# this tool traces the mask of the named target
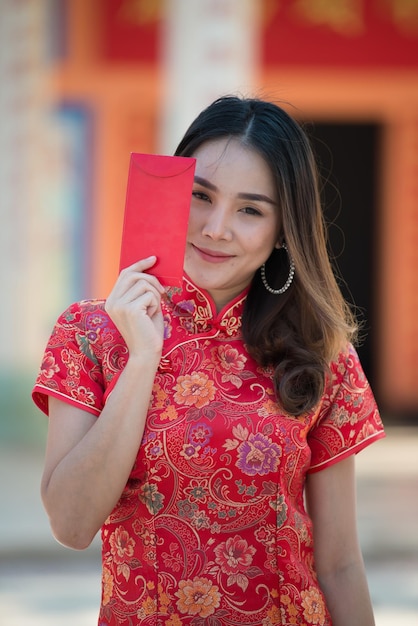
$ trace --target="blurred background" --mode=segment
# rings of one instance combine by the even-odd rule
[[[389,436],[359,455],[359,527],[379,626],[418,624],[418,301],[418,0],[87,0],[0,0],[0,275],[2,291],[0,353],[0,604],[8,625],[94,625],[97,613],[100,573],[98,543],[82,554],[72,553],[54,543],[38,497],[47,421],[32,405],[30,395],[47,338],[58,315],[72,301],[89,297],[106,297],[117,275],[129,157],[131,152],[172,153],[192,118],[216,97],[226,94],[254,95],[281,103],[308,130],[319,162],[325,215],[329,224],[330,250],[346,297],[355,305],[365,333],[358,351],[378,401]]]

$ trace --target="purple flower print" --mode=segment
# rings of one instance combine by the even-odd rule
[[[179,310],[181,310],[182,314],[186,313],[191,315],[193,312],[195,308],[195,303],[191,300],[184,300],[180,302],[179,302],[177,306]]]
[[[191,427],[189,436],[189,440],[192,445],[196,446],[198,445],[202,447],[209,444],[211,438],[213,433],[211,428],[207,424],[203,423],[199,423]]]
[[[281,453],[281,448],[269,438],[259,433],[249,435],[247,442],[243,442],[238,449],[238,459],[235,465],[246,474],[252,476],[257,475],[264,475],[276,471],[278,466]]]

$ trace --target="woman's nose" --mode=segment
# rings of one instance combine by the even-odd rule
[[[216,240],[221,239],[231,239],[231,229],[230,218],[225,207],[220,206],[218,207],[213,207],[208,216],[202,230],[202,234]]]

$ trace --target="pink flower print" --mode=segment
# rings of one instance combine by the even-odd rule
[[[128,532],[121,526],[114,531],[110,538],[110,542],[111,550],[113,556],[116,563],[122,563],[127,561],[133,556],[135,543],[134,539],[130,537]]]
[[[247,358],[236,349],[229,345],[220,345],[217,349],[218,356],[220,360],[220,364],[223,369],[228,372],[233,372],[237,373],[243,370],[246,362]]]
[[[252,566],[253,557],[257,550],[248,544],[246,540],[242,539],[238,534],[233,537],[229,537],[226,541],[215,547],[214,551],[216,555],[216,562],[220,567],[221,571],[228,576],[227,581],[228,587],[236,583],[244,592],[248,587],[250,578],[254,578],[263,574],[262,570],[256,566]]]
[[[281,448],[269,438],[259,433],[249,435],[248,440],[243,442],[238,449],[238,459],[235,465],[246,474],[252,476],[257,475],[264,475],[276,471],[278,466],[281,453]]]
[[[59,366],[56,364],[55,359],[51,351],[46,351],[42,364],[41,369],[42,376],[45,378],[50,379],[59,371]]]
[[[239,375],[244,369],[247,358],[244,355],[240,354],[238,350],[229,345],[220,345],[217,349],[217,354],[222,370],[222,376],[221,378],[222,382],[230,382],[238,388],[242,386],[242,380]]]
[[[245,573],[251,565],[256,550],[253,546],[249,546],[246,540],[242,539],[239,535],[236,535],[227,539],[227,541],[222,543],[215,547],[214,551],[216,555],[216,563],[220,565],[221,571],[229,575],[232,575],[240,573]]]

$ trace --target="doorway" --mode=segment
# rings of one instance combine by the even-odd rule
[[[379,125],[369,123],[328,123],[320,122],[305,126],[310,138],[318,161],[321,178],[321,196],[326,221],[328,225],[329,249],[344,297],[354,306],[357,317],[361,324],[360,343],[357,348],[366,376],[374,388],[374,361],[376,338],[376,308],[377,296],[376,265],[377,205],[379,146]]]

